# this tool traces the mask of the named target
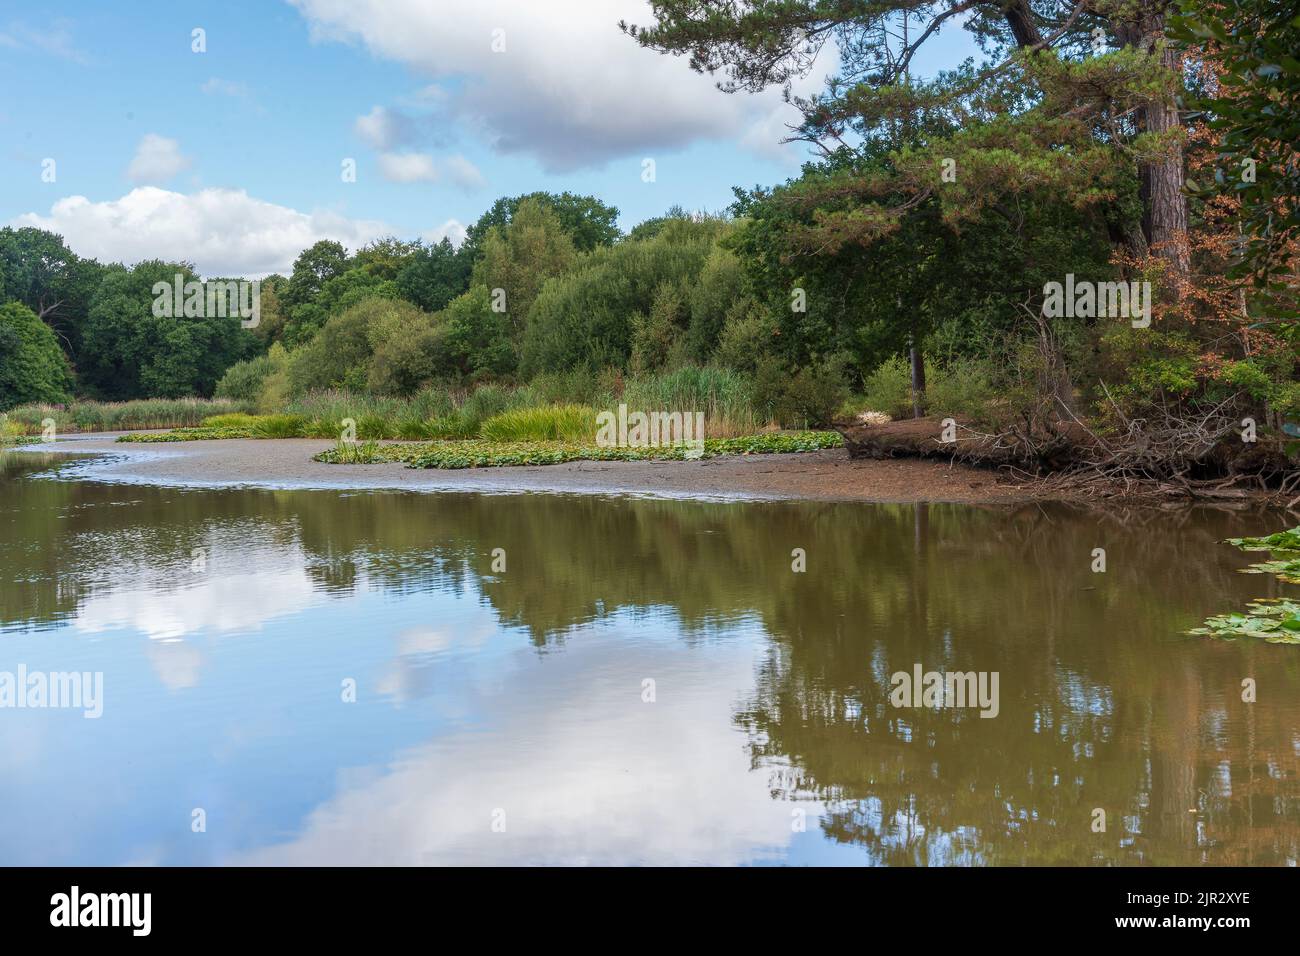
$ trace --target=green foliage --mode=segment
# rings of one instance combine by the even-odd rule
[[[1294,242],[1300,238],[1300,169],[1295,161],[1295,144],[1300,141],[1300,18],[1293,5],[1266,0],[1182,0],[1182,16],[1171,18],[1171,34],[1189,44],[1204,45],[1222,68],[1217,89],[1199,97],[1195,105],[1209,113],[1211,128],[1221,132],[1213,180],[1191,184],[1199,193],[1228,195],[1240,200],[1248,242],[1237,274],[1252,274],[1261,285],[1275,279],[1285,279],[1294,269]]]
[[[518,206],[507,225],[493,227],[483,238],[481,249],[472,274],[472,284],[490,290],[502,290],[504,310],[515,329],[521,329],[533,303],[546,280],[564,273],[572,267],[577,256],[573,242],[551,205],[532,199],[525,199]]]
[[[257,338],[241,327],[237,316],[175,317],[154,315],[155,284],[171,287],[178,274],[184,283],[195,279],[190,268],[151,259],[128,270],[119,266],[108,267],[88,313],[77,368],[81,386],[96,398],[122,400],[147,395],[155,397],[211,396],[225,370],[257,349]]]
[[[895,419],[910,417],[913,411],[913,400],[911,388],[911,368],[908,360],[900,356],[893,356],[882,363],[864,377],[862,398],[853,402],[858,411],[874,411],[886,414]]]
[[[522,205],[527,204],[547,208],[571,241],[574,248],[581,252],[589,252],[599,247],[611,245],[619,239],[620,232],[617,226],[619,211],[594,197],[563,193],[534,192],[529,194],[498,199],[467,231],[462,250],[471,263],[478,259],[488,235],[495,229],[503,229],[511,224]]]
[[[943,416],[959,416],[967,418],[979,418],[988,412],[998,400],[1000,392],[995,382],[997,372],[988,360],[969,358],[959,358],[937,368],[931,369],[926,381],[925,407],[928,414]]]
[[[622,242],[612,248],[599,249],[580,260],[573,271],[545,283],[529,315],[523,341],[520,370],[525,377],[583,366],[593,370],[611,366],[626,368],[632,352],[633,316],[649,313],[660,290],[666,286],[681,289],[688,288],[700,274],[717,238],[729,228],[723,222],[673,222],[652,239]]]
[[[463,249],[459,253],[445,237],[438,244],[416,249],[398,272],[395,281],[398,294],[430,313],[442,310],[455,298],[467,290],[473,263],[470,254]]]
[[[326,282],[343,274],[351,264],[346,250],[339,242],[322,240],[302,252],[295,261],[291,275],[281,297],[281,304],[288,317],[284,332],[284,341],[292,347],[309,341],[326,320],[328,312],[318,301]]]
[[[1300,643],[1300,603],[1290,599],[1258,599],[1249,605],[1249,613],[1231,613],[1209,618],[1202,627],[1194,629],[1189,634],[1226,638],[1243,636],[1261,638],[1273,643]],[[1293,555],[1300,555],[1300,527],[1260,537],[1229,538],[1226,542],[1246,551],[1267,551],[1285,556],[1280,560],[1256,563],[1242,570],[1246,573],[1262,573],[1274,575],[1285,583],[1300,584],[1300,558]]]
[[[8,412],[10,419],[20,424],[30,433],[39,433],[44,419],[53,419],[59,433],[188,427],[197,426],[210,416],[250,410],[249,404],[217,399],[188,399],[146,399],[117,403],[81,401],[63,405],[36,404],[17,407]]]
[[[80,258],[69,250],[60,236],[34,227],[14,228],[0,228],[0,303],[15,300],[25,305],[53,330],[61,345],[70,358],[80,353],[87,314],[104,272],[104,267],[94,260]]]
[[[252,414],[240,412],[224,413],[205,417],[199,427],[214,429],[244,429],[251,430],[258,420],[258,416]]]
[[[298,396],[313,390],[339,388],[357,390],[366,387],[372,355],[392,338],[427,328],[428,316],[412,304],[388,298],[374,298],[365,300],[328,320],[318,335],[307,344],[289,354],[288,379],[292,394]]]
[[[340,439],[331,453],[330,462],[340,464],[370,464],[383,461],[378,442],[372,439],[361,442],[351,442]]]
[[[502,442],[469,440],[435,442],[424,444],[371,446],[363,451],[340,446],[317,455],[314,460],[329,463],[362,463],[405,462],[411,468],[455,469],[556,464],[580,460],[610,461],[681,460],[691,453],[686,447],[631,448],[584,445],[560,441]],[[802,432],[705,440],[703,458],[740,454],[785,454],[840,447],[842,438],[835,432]]]
[[[228,368],[215,387],[215,397],[250,402],[258,402],[264,397],[268,382],[272,377],[287,372],[288,354],[280,343],[275,343],[268,353],[238,362]]]
[[[750,383],[745,377],[730,369],[687,365],[666,373],[632,379],[627,382],[620,400],[632,411],[661,412],[704,413],[706,432],[709,436],[719,437],[749,434],[763,426],[768,419],[756,413]]]
[[[587,406],[568,404],[515,409],[492,417],[483,422],[479,434],[485,441],[499,442],[563,441],[579,443],[589,442],[596,433],[596,410]]]
[[[368,363],[366,388],[377,395],[411,395],[435,379],[448,377],[451,370],[450,357],[447,346],[448,330],[445,324],[438,323],[431,317],[420,315],[398,334],[386,337],[375,349]]]
[[[1300,602],[1283,599],[1261,599],[1250,603],[1248,613],[1235,612],[1208,618],[1204,625],[1187,632],[1193,635],[1223,638],[1248,637],[1261,638],[1270,643],[1300,644]]]
[[[55,403],[66,401],[73,382],[71,370],[54,334],[30,309],[17,301],[0,306],[0,411],[20,404],[36,402]]]
[[[498,379],[512,374],[517,364],[517,340],[511,315],[492,310],[490,291],[483,285],[476,285],[450,303],[439,317],[446,328],[445,350],[449,364],[447,374],[466,382]]]
[[[251,426],[253,437],[260,438],[289,438],[306,437],[308,422],[304,416],[287,414],[257,416]]]
[[[770,358],[760,363],[754,378],[754,405],[785,428],[806,428],[830,423],[849,395],[845,384],[847,356],[837,355],[824,360],[813,361],[793,371],[780,359]]]
[[[629,361],[629,373],[637,376],[682,364],[685,359],[682,346],[686,313],[684,295],[674,286],[666,284],[658,289],[652,301],[648,315],[636,314],[631,320],[631,353]]]
[[[1300,527],[1299,527],[1260,537],[1228,538],[1226,542],[1246,551],[1267,551],[1274,552],[1293,551],[1300,552]]]

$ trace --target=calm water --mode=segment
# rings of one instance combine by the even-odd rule
[[[0,864],[824,863],[829,864],[1295,864],[1300,848],[1300,648],[1181,637],[1204,617],[1289,586],[1234,572],[1254,559],[1217,541],[1285,526],[1282,517],[1206,512],[1103,514],[1064,509],[790,503],[704,503],[561,496],[183,490],[49,479],[50,458],[8,454],[0,465],[0,670],[103,672],[103,717],[86,720],[80,710],[0,709]],[[998,672],[1000,712],[890,706],[890,674],[923,670]],[[1241,702],[1242,678],[1256,678],[1258,702]],[[1106,548],[1107,572],[1090,572],[1095,547]],[[807,571],[791,571],[793,548],[806,549]],[[1094,808],[1106,810],[1106,833],[1093,832]],[[505,549],[506,571],[492,570],[495,548]]]

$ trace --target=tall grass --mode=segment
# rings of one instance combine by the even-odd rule
[[[41,433],[43,420],[53,419],[57,432],[88,432],[189,427],[194,427],[213,415],[252,411],[252,403],[219,399],[181,398],[177,399],[148,399],[110,403],[83,401],[62,405],[32,404],[15,407],[8,412],[9,419],[22,427],[27,434]]]
[[[567,404],[513,409],[488,419],[482,424],[479,434],[485,440],[497,442],[563,441],[587,444],[593,444],[596,436],[596,411],[589,406]]]
[[[627,381],[620,401],[628,406],[629,411],[656,412],[704,412],[706,435],[710,438],[724,438],[751,435],[765,427],[764,417],[753,407],[749,382],[741,375],[730,369],[710,367],[685,366],[672,371]]]

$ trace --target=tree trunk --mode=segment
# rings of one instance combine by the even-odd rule
[[[1186,276],[1190,269],[1190,257],[1187,242],[1188,215],[1185,189],[1184,144],[1176,141],[1171,144],[1162,158],[1140,164],[1140,195],[1143,207],[1142,229],[1152,251],[1168,262],[1175,278]],[[1156,44],[1164,37],[1165,25],[1164,5],[1157,1],[1144,9],[1137,21],[1116,25],[1116,33],[1121,42],[1155,55]],[[1171,97],[1148,101],[1138,112],[1138,122],[1142,131],[1157,134],[1179,129],[1181,125],[1177,104]],[[1182,79],[1176,53],[1167,47],[1159,53],[1164,68]]]
[[[918,419],[924,417],[924,393],[926,387],[924,361],[921,349],[914,342],[910,348],[911,376],[914,418]]]
[[[1162,159],[1140,165],[1140,194],[1143,206],[1142,229],[1147,246],[1168,262],[1176,278],[1184,276],[1191,270],[1186,238],[1188,217],[1186,200],[1183,145],[1175,142]],[[1122,45],[1153,52],[1156,44],[1164,36],[1166,0],[1140,0],[1136,14],[1131,20],[1111,22],[1116,36]],[[1015,0],[1004,8],[1004,16],[1018,46],[1023,49],[1041,43],[1043,38],[1028,0]],[[1140,130],[1158,134],[1181,126],[1176,101],[1164,98],[1147,102],[1137,113]],[[1160,55],[1165,68],[1181,77],[1176,55],[1172,49],[1165,48]],[[1139,244],[1130,240],[1127,244],[1132,248]]]

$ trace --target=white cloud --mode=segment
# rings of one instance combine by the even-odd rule
[[[261,629],[268,620],[294,614],[318,601],[312,581],[303,569],[295,568],[277,573],[260,572],[213,577],[195,586],[166,591],[152,590],[124,590],[92,595],[79,609],[73,625],[79,631],[91,634],[130,628],[154,640],[178,640],[200,632],[243,633]]]
[[[375,54],[405,64],[433,78],[455,81],[455,91],[434,87],[452,118],[466,121],[503,152],[532,152],[550,172],[602,165],[610,159],[684,147],[700,139],[741,139],[755,122],[764,123],[780,97],[776,90],[756,96],[726,95],[714,88],[714,79],[692,72],[684,60],[643,49],[617,29],[619,19],[645,24],[652,21],[647,0],[551,0],[544,4],[521,4],[513,0],[481,0],[470,7],[452,0],[289,0],[308,21],[314,40],[359,41]],[[375,108],[363,132],[391,146],[391,111]],[[504,30],[505,52],[493,53],[493,30]]]
[[[148,133],[141,139],[136,152],[126,172],[127,179],[137,183],[157,183],[169,180],[192,164],[192,160],[181,153],[179,143],[175,140],[152,133]]]
[[[410,128],[409,118],[399,112],[375,105],[369,113],[358,117],[354,124],[354,130],[360,138],[375,149],[390,150],[399,145],[407,145],[413,141],[413,132]]]
[[[425,231],[420,237],[428,244],[438,244],[445,238],[449,239],[454,246],[459,247],[466,237],[467,227],[459,221],[453,218],[448,220],[436,229]]]
[[[248,96],[248,89],[243,83],[212,77],[202,84],[200,88],[203,93],[210,95],[222,95],[242,98]]]
[[[398,183],[439,183],[445,181],[465,189],[476,189],[485,185],[486,181],[481,172],[465,157],[458,155],[451,156],[440,163],[430,154],[414,152],[381,153],[378,159],[379,172],[388,181]]]
[[[53,56],[86,66],[90,61],[75,45],[70,32],[71,21],[60,17],[44,27],[34,28],[22,23],[11,23],[0,32],[0,46],[20,51]]]
[[[471,718],[379,765],[347,768],[337,776],[338,789],[278,842],[237,853],[223,861],[238,865],[622,865],[740,865],[783,856],[793,841],[790,803],[772,799],[769,768],[756,768],[734,726],[733,700],[753,687],[754,654],[740,645],[710,649],[705,660],[689,648],[670,646],[649,654],[615,641],[574,641],[540,668],[531,649],[516,652],[508,663],[473,653],[456,661],[450,638],[400,636],[397,654],[428,667],[427,656],[438,655],[438,705],[445,711]],[[635,691],[644,673],[655,673],[661,688],[671,687],[671,701],[647,707]],[[413,696],[415,675],[385,674],[381,691],[401,702]],[[491,831],[495,807],[507,813],[505,833]],[[822,807],[804,803],[814,834]],[[734,694],[716,693],[724,681],[735,688]],[[488,702],[510,700],[508,709]]]
[[[242,190],[208,189],[186,195],[153,187],[141,187],[114,201],[94,202],[83,196],[70,196],[54,203],[48,216],[27,212],[8,223],[15,226],[34,226],[61,234],[76,253],[106,261],[136,262],[153,258],[169,260],[179,255],[194,263],[201,275],[259,277],[274,272],[287,274],[299,252],[321,239],[333,239],[352,249],[396,230],[383,222],[351,219],[330,211],[303,212],[253,198]]]
[[[434,183],[440,178],[432,156],[421,153],[384,153],[379,156],[378,163],[381,175],[390,182],[404,183],[421,182]]]
[[[463,188],[470,189],[480,188],[486,184],[486,180],[478,168],[466,158],[460,155],[455,155],[448,158],[443,165],[443,171],[449,181]]]

